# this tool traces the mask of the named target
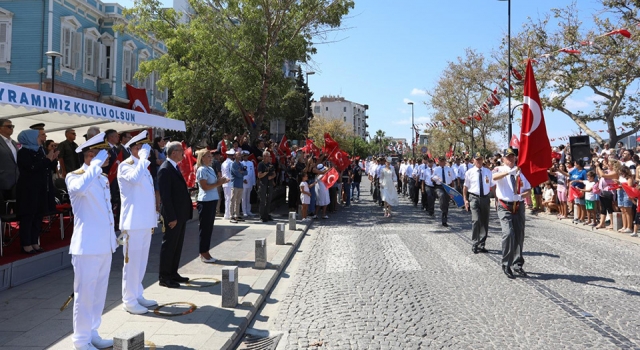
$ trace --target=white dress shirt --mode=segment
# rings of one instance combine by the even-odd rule
[[[247,167],[247,175],[244,176],[244,180],[246,180],[246,183],[243,183],[243,187],[246,188],[250,188],[254,186],[256,182],[256,178],[255,174],[254,165],[252,161],[247,160],[242,162],[241,161],[242,165]]]
[[[406,168],[405,169],[405,175],[410,178],[412,177],[413,173],[413,169],[414,169],[412,164],[408,164]]]
[[[454,174],[453,170],[449,167],[448,166],[444,166],[444,173],[445,177],[446,178],[442,179],[442,171],[443,167],[438,166],[434,168],[432,176],[436,176],[442,180],[444,181],[435,181],[436,185],[440,185],[443,183],[449,185],[451,184],[456,177]]]
[[[465,175],[466,173],[470,168],[467,167],[466,164],[461,164],[458,168],[458,178],[464,181],[465,179]]]
[[[423,175],[426,187],[427,186],[432,187],[435,185],[434,184],[431,178],[434,175],[433,170],[434,172],[434,168],[427,165],[427,167],[426,167]]]
[[[480,186],[482,186],[483,191],[483,195],[486,196],[489,194],[491,188],[494,184],[492,177],[492,173],[489,169],[484,167],[478,168],[474,166],[474,167],[468,170],[465,175],[464,186],[467,188],[467,192],[479,196],[480,194]],[[482,179],[481,184],[478,174],[479,172],[482,173]]]
[[[515,190],[513,187],[510,179],[512,175],[508,175],[503,178],[499,180],[495,180],[494,182],[496,185],[496,197],[501,200],[506,202],[521,201],[522,199],[519,194],[515,194]],[[525,175],[520,174],[521,183],[521,187],[519,193],[525,192],[531,188],[531,187],[528,181],[524,176]],[[501,173],[507,172],[511,170],[508,166],[500,166],[495,168],[494,167],[494,172]]]

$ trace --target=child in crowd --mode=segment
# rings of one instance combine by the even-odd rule
[[[307,173],[303,172],[300,176],[300,197],[302,209],[301,214],[303,221],[307,221],[307,211],[311,196],[309,183],[307,183],[308,177]],[[315,183],[311,185],[311,187],[316,184]]]
[[[596,226],[596,220],[595,203],[598,199],[598,195],[594,192],[595,180],[596,176],[594,171],[589,171],[587,174],[587,180],[583,182],[585,186],[579,190],[585,193],[585,207],[587,214],[587,221],[584,225]]]
[[[558,210],[558,206],[555,202],[555,193],[551,181],[546,181],[542,196],[542,203],[546,213],[551,216],[553,210],[554,211]]]

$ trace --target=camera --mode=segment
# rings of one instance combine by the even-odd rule
[[[243,166],[242,169],[243,171],[247,171],[247,166]]]

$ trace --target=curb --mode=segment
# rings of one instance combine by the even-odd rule
[[[251,289],[239,302],[239,306],[248,308],[248,312],[244,319],[221,349],[226,350],[234,349],[242,339],[241,335],[244,334],[253,319],[265,301],[267,296],[271,291],[276,281],[293,255],[294,251],[298,249],[302,240],[312,225],[313,221],[309,221],[302,230],[296,230],[292,238],[297,232],[297,236],[281,261],[277,264],[268,263],[267,270],[275,271],[268,280],[259,278],[251,287]]]

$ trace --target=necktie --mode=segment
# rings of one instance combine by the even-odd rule
[[[510,177],[512,188],[514,195],[517,195],[516,190],[517,192],[516,185],[516,179],[515,175],[511,175]]]
[[[178,172],[179,173],[181,174],[181,172],[177,164],[176,164],[175,168]]]
[[[478,172],[479,182],[479,193],[482,198],[484,195],[484,187],[482,179],[482,172],[481,168]]]
[[[444,167],[441,167],[442,176],[442,180],[443,184],[446,184],[447,183],[446,180],[445,176]]]

